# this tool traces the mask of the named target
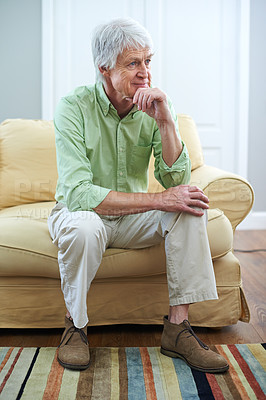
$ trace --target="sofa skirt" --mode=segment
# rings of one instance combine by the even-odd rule
[[[88,310],[89,322],[90,326],[121,324],[162,324],[164,315],[168,314],[168,294],[167,283],[165,273],[152,276],[137,278],[96,279],[92,284],[88,296]],[[13,277],[1,277],[0,284],[0,328],[59,328],[64,327],[64,317],[66,310],[60,284],[60,279],[56,279],[37,277]],[[202,327],[218,327],[235,324],[239,320],[249,322],[249,311],[240,280],[237,273],[239,266],[238,260],[231,252],[219,259],[214,261],[214,270],[216,271],[217,287],[219,299],[192,304],[189,311],[189,318],[192,325]],[[231,272],[230,285],[226,281],[226,270],[229,262],[235,270],[235,279],[233,282]],[[224,271],[223,266],[227,266]]]

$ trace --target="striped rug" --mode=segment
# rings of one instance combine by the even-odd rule
[[[0,348],[0,400],[23,399],[34,400],[43,399],[47,400],[100,399],[164,400],[189,399],[218,399],[266,399],[266,368],[265,345],[257,344],[239,345],[223,345],[211,346],[212,350],[220,353],[227,359],[230,365],[229,371],[223,374],[206,374],[192,370],[181,360],[168,358],[162,355],[158,347],[126,348],[91,348],[91,363],[88,369],[82,372],[67,370],[60,366],[56,359],[57,353],[57,348]]]

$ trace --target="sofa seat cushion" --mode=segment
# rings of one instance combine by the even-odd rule
[[[208,220],[207,231],[210,245],[211,255],[213,260],[217,259],[225,255],[232,250],[233,246],[233,232],[231,224],[228,219],[220,209],[208,209]]]
[[[59,272],[57,260],[57,247],[52,242],[49,233],[47,223],[47,219],[55,203],[53,202],[44,202],[11,207],[0,211],[0,276],[14,276],[43,277],[59,279]],[[148,248],[138,250],[110,248],[105,252],[102,263],[96,275],[96,279],[140,277],[165,274],[165,256],[162,244]],[[230,223],[220,210],[210,210],[208,213],[209,220],[208,229],[211,251],[213,259],[218,258],[226,254],[231,250],[232,244],[232,231]]]
[[[52,243],[49,233],[47,223],[47,218],[55,204],[54,202],[44,202],[11,207],[0,211],[0,276],[18,276],[43,277],[59,279],[59,272],[57,260],[57,246]],[[96,279],[114,278],[121,277],[136,277],[158,275],[165,273],[165,256],[160,245],[149,248],[138,250],[110,248],[105,252],[101,266],[97,272]]]

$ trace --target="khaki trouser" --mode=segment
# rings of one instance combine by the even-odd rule
[[[99,267],[104,253],[107,247],[128,248],[143,248],[155,245],[165,240],[166,263],[170,305],[188,304],[217,298],[216,285],[206,229],[207,221],[207,213],[202,217],[197,217],[184,213],[173,213],[158,211],[151,211],[143,213],[117,217],[100,216],[93,212],[87,211],[69,212],[66,207],[58,203],[52,211],[48,219],[49,230],[53,241],[58,247],[58,258],[61,280],[61,285],[66,305],[74,321],[75,327],[82,328],[88,323],[87,308],[87,293]]]

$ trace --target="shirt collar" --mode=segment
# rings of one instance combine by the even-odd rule
[[[106,94],[104,90],[103,85],[101,82],[97,82],[99,83],[96,83],[96,93],[98,102],[101,108],[103,113],[106,116],[108,114],[111,103]]]
[[[114,109],[116,111],[114,107],[107,96],[104,89],[103,84],[102,82],[98,82],[97,84],[96,82],[96,94],[98,102],[101,108],[104,115],[105,117],[109,113],[110,107]],[[137,108],[137,107],[135,104],[128,114],[129,115],[133,116],[131,117],[133,118],[136,113],[140,112]]]

